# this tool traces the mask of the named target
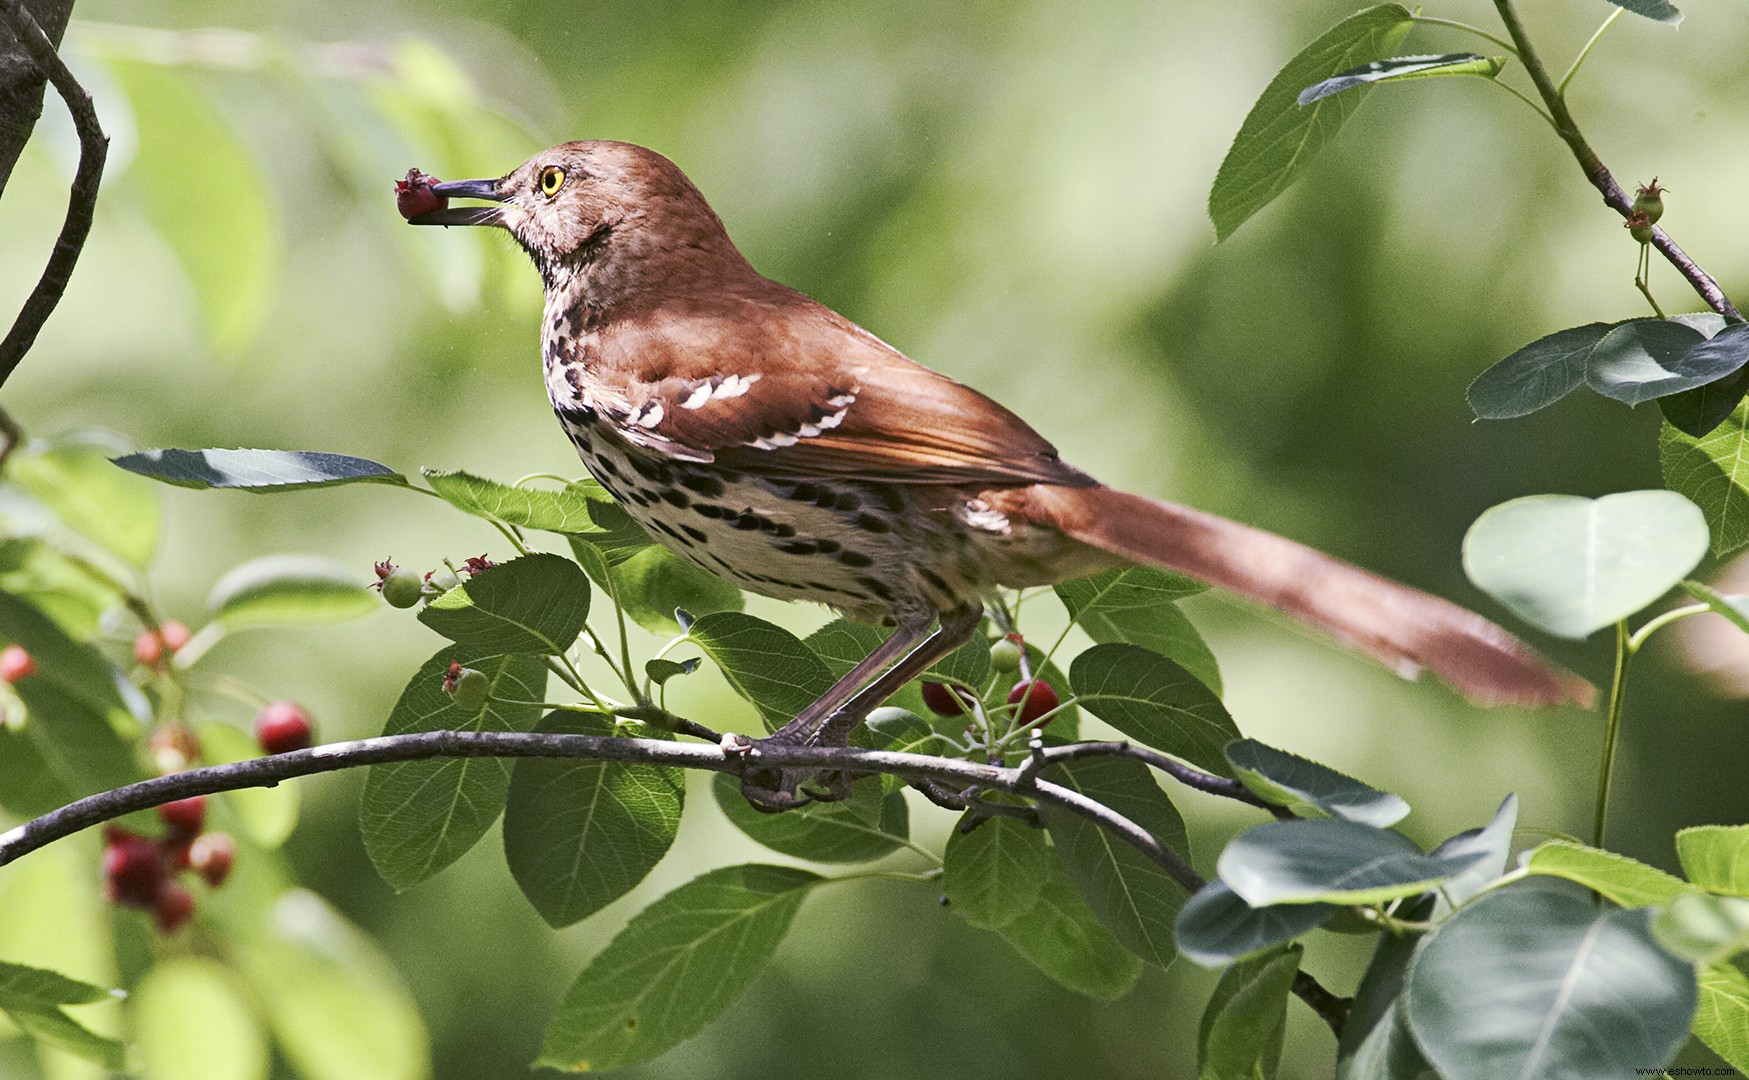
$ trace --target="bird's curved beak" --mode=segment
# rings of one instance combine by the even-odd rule
[[[417,225],[504,226],[502,209],[496,206],[481,207],[453,207],[431,212],[408,219],[409,224]],[[442,196],[481,199],[502,203],[507,197],[499,193],[499,181],[491,179],[440,182],[431,188],[434,193]]]

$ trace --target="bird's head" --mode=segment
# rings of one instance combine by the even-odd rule
[[[725,233],[720,220],[690,180],[666,157],[638,145],[609,141],[580,141],[560,144],[539,153],[502,178],[441,182],[431,190],[441,196],[489,200],[496,205],[452,207],[410,218],[410,224],[494,226],[505,229],[532,258],[548,289],[583,287],[599,302],[619,299],[683,274],[746,265]]]

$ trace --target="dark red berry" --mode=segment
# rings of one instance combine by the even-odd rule
[[[162,847],[155,841],[118,826],[107,829],[102,864],[105,880],[105,896],[111,902],[142,908],[151,908],[159,894],[161,886],[169,878],[169,868]]]
[[[11,685],[34,673],[36,669],[34,658],[21,645],[11,644],[0,650],[0,678]]]
[[[969,711],[968,701],[970,696],[967,691],[940,682],[924,681],[922,685],[922,695],[924,703],[936,714],[945,717],[951,717],[963,715]]]
[[[404,179],[395,182],[396,203],[398,211],[404,218],[408,219],[446,208],[448,204],[447,198],[432,191],[432,186],[439,182],[436,178],[422,173],[416,168],[411,168]]]
[[[195,796],[160,805],[157,810],[168,831],[168,839],[172,844],[185,843],[199,835],[204,828],[206,809],[205,796]]]
[[[194,897],[184,885],[173,879],[166,879],[162,884],[151,906],[161,931],[167,934],[173,933],[188,921],[193,915],[195,906]]]
[[[210,887],[216,888],[223,884],[231,871],[236,855],[236,844],[233,838],[225,833],[208,833],[196,838],[187,851],[187,866],[201,875]]]
[[[1016,726],[1027,726],[1036,722],[1059,705],[1058,695],[1050,684],[1041,680],[1018,683],[1008,695],[1007,702],[1011,705],[1022,704],[1016,720]],[[1046,720],[1044,726],[1048,726],[1051,720]]]
[[[181,723],[168,723],[160,726],[153,731],[148,744],[151,757],[160,774],[179,772],[191,767],[199,758],[201,750],[198,738],[190,728]]]
[[[267,754],[285,753],[306,748],[313,743],[313,724],[309,713],[295,702],[282,700],[269,703],[255,716],[254,729],[258,742]]]

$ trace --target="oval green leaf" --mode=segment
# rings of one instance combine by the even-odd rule
[[[469,514],[526,528],[568,534],[600,531],[591,514],[591,503],[606,496],[593,497],[590,488],[573,486],[557,489],[514,487],[461,471],[450,472],[425,468],[420,472],[434,491],[447,502]]]
[[[1727,418],[1703,437],[1692,436],[1667,423],[1660,432],[1660,458],[1665,487],[1684,496],[1699,506],[1711,531],[1711,548],[1716,555],[1724,555],[1749,543],[1749,471],[1741,466],[1749,457],[1749,401],[1740,402]]]
[[[661,545],[650,545],[611,566],[612,593],[630,618],[655,634],[673,634],[681,631],[674,612],[681,609],[696,616],[725,611],[740,611],[744,605],[744,595],[736,586],[680,557]]]
[[[1267,951],[1322,925],[1341,909],[1334,905],[1311,903],[1252,907],[1217,878],[1189,898],[1182,906],[1175,927],[1178,952],[1202,967],[1215,968]]]
[[[1671,491],[1634,491],[1594,499],[1555,495],[1531,496],[1500,504],[1481,514],[1465,536],[1463,562],[1471,581],[1525,620],[1553,634],[1577,640],[1640,611],[1678,584],[1706,553],[1708,533],[1700,508]]]
[[[1609,1],[1628,11],[1646,18],[1674,25],[1682,20],[1683,15],[1676,7],[1665,0],[1611,0]]]
[[[1477,893],[1505,872],[1517,819],[1518,801],[1515,794],[1508,794],[1490,823],[1482,828],[1466,830],[1441,843],[1432,853],[1436,857],[1460,857],[1476,854],[1481,857],[1466,869],[1446,881],[1439,890],[1434,909],[1435,915],[1441,917]]]
[[[1236,777],[1253,793],[1275,805],[1286,807],[1302,817],[1336,817],[1384,828],[1396,823],[1410,812],[1410,806],[1399,797],[1378,790],[1322,764],[1273,748],[1249,738],[1230,743],[1224,751]]]
[[[561,655],[571,647],[582,630],[589,608],[590,590],[587,578],[574,562],[549,553],[533,553],[486,569],[428,603],[417,618],[430,628],[477,653]]]
[[[1651,924],[1652,935],[1668,952],[1692,963],[1708,964],[1722,962],[1749,947],[1749,898],[1737,896],[1722,896],[1696,891],[1677,896],[1668,906],[1654,912]]]
[[[327,453],[253,449],[214,449],[195,450],[169,449],[146,450],[114,459],[116,466],[172,485],[197,489],[230,488],[261,492],[290,491],[360,482],[373,482],[407,486],[406,478],[383,465],[367,459]]]
[[[1441,857],[1426,855],[1403,835],[1343,819],[1278,821],[1249,829],[1227,844],[1218,861],[1219,877],[1252,906],[1298,903],[1370,904],[1425,892],[1482,859],[1480,852]]]
[[[1048,976],[1070,990],[1100,1000],[1112,1001],[1128,993],[1144,970],[1142,961],[1122,946],[1103,925],[1055,862],[1047,859],[1035,902],[1004,923],[997,931],[1022,955]]]
[[[1507,419],[1527,415],[1552,405],[1585,382],[1590,355],[1615,324],[1594,323],[1563,330],[1532,342],[1486,369],[1468,388],[1467,399],[1476,416],[1486,419]]]
[[[1711,892],[1749,898],[1749,825],[1729,826],[1711,825],[1686,828],[1676,833],[1676,847],[1684,872],[1692,883]]]
[[[37,453],[16,455],[7,462],[7,475],[48,508],[68,527],[141,568],[148,564],[158,538],[160,510],[156,489],[138,478],[115,470],[104,450],[91,445],[66,445]]]
[[[1284,1044],[1288,995],[1292,989],[1302,953],[1300,946],[1287,946],[1234,964],[1219,980],[1199,1025],[1198,1048],[1199,1075],[1204,1078],[1266,1078],[1276,1076]]]
[[[1204,591],[1206,586],[1186,576],[1153,567],[1120,567],[1099,575],[1057,584],[1055,591],[1072,618],[1096,643],[1125,642],[1146,648],[1175,660],[1220,695],[1222,688],[1217,660],[1198,631],[1173,601]]]
[[[1634,908],[1666,904],[1681,894],[1692,890],[1693,886],[1679,878],[1623,855],[1566,841],[1545,842],[1521,858],[1524,868],[1533,874],[1560,877],[1580,884],[1624,907]]]
[[[1227,776],[1229,769],[1224,754],[1225,745],[1241,735],[1222,703],[1207,686],[1179,664],[1159,654],[1132,644],[1113,643],[1097,645],[1078,655],[1071,665],[1069,680],[1081,706],[1119,730],[1153,748],[1181,758],[1205,770]]]
[[[830,670],[806,644],[786,630],[764,620],[738,612],[719,612],[701,616],[693,625],[688,635],[708,654],[737,693],[754,705],[769,727],[775,728],[789,721],[824,693],[834,681]]]
[[[280,626],[331,623],[359,617],[378,611],[381,603],[350,569],[327,558],[306,555],[271,555],[247,561],[227,572],[214,585],[206,602],[213,619],[232,629],[255,626]]]
[[[1311,105],[1339,92],[1376,83],[1445,76],[1472,76],[1493,79],[1506,64],[1506,57],[1485,57],[1472,53],[1450,53],[1448,54],[1406,56],[1373,61],[1346,70],[1307,87],[1298,94],[1297,101],[1300,106]]]
[[[231,970],[213,960],[196,956],[180,956],[161,961],[148,972],[130,995],[131,1026],[147,1075],[185,1080],[262,1080],[269,1075],[269,1053],[265,1031],[249,997]]]
[[[1702,965],[1698,973],[1698,1001],[1692,1031],[1705,1045],[1740,1072],[1749,1071],[1749,977],[1731,963]]]
[[[1037,904],[1044,879],[1056,872],[1043,831],[1006,816],[992,816],[965,831],[973,819],[968,814],[949,837],[944,854],[943,891],[951,910],[973,926],[998,931]]]
[[[1700,331],[1670,320],[1640,319],[1617,324],[1599,343],[1588,359],[1587,382],[1597,393],[1631,405],[1678,393],[1719,380],[1741,368],[1749,355],[1739,356],[1728,350],[1711,349]]]

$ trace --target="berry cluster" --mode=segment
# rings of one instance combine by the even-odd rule
[[[192,636],[188,627],[179,621],[171,619],[162,621],[156,629],[149,627],[141,630],[133,645],[133,655],[140,665],[150,668],[159,668],[171,657],[188,644]]]
[[[195,907],[194,895],[177,876],[186,870],[202,878],[210,888],[218,888],[228,878],[236,857],[236,842],[225,832],[204,832],[206,807],[203,795],[160,805],[157,812],[165,827],[164,836],[153,838],[113,824],[106,829],[103,862],[106,898],[111,902],[152,912],[161,931],[172,934],[192,917]]]
[[[371,586],[379,591],[390,606],[403,609],[413,607],[422,600],[429,600],[460,586],[461,581],[457,570],[446,561],[443,567],[421,575],[416,571],[395,565],[390,558],[374,564],[374,570],[377,580]],[[482,555],[466,558],[460,570],[472,576],[497,565]]]
[[[990,646],[991,668],[999,674],[1017,674],[1018,678],[1006,694],[1005,703],[1012,711],[1012,729],[1016,730],[1036,725],[1042,728],[1049,725],[1060,702],[1055,689],[1045,680],[1031,678],[1028,671],[1024,643],[1019,634],[1010,634]],[[971,690],[935,681],[925,681],[922,685],[923,702],[939,716],[950,718],[970,714],[979,703]]]

